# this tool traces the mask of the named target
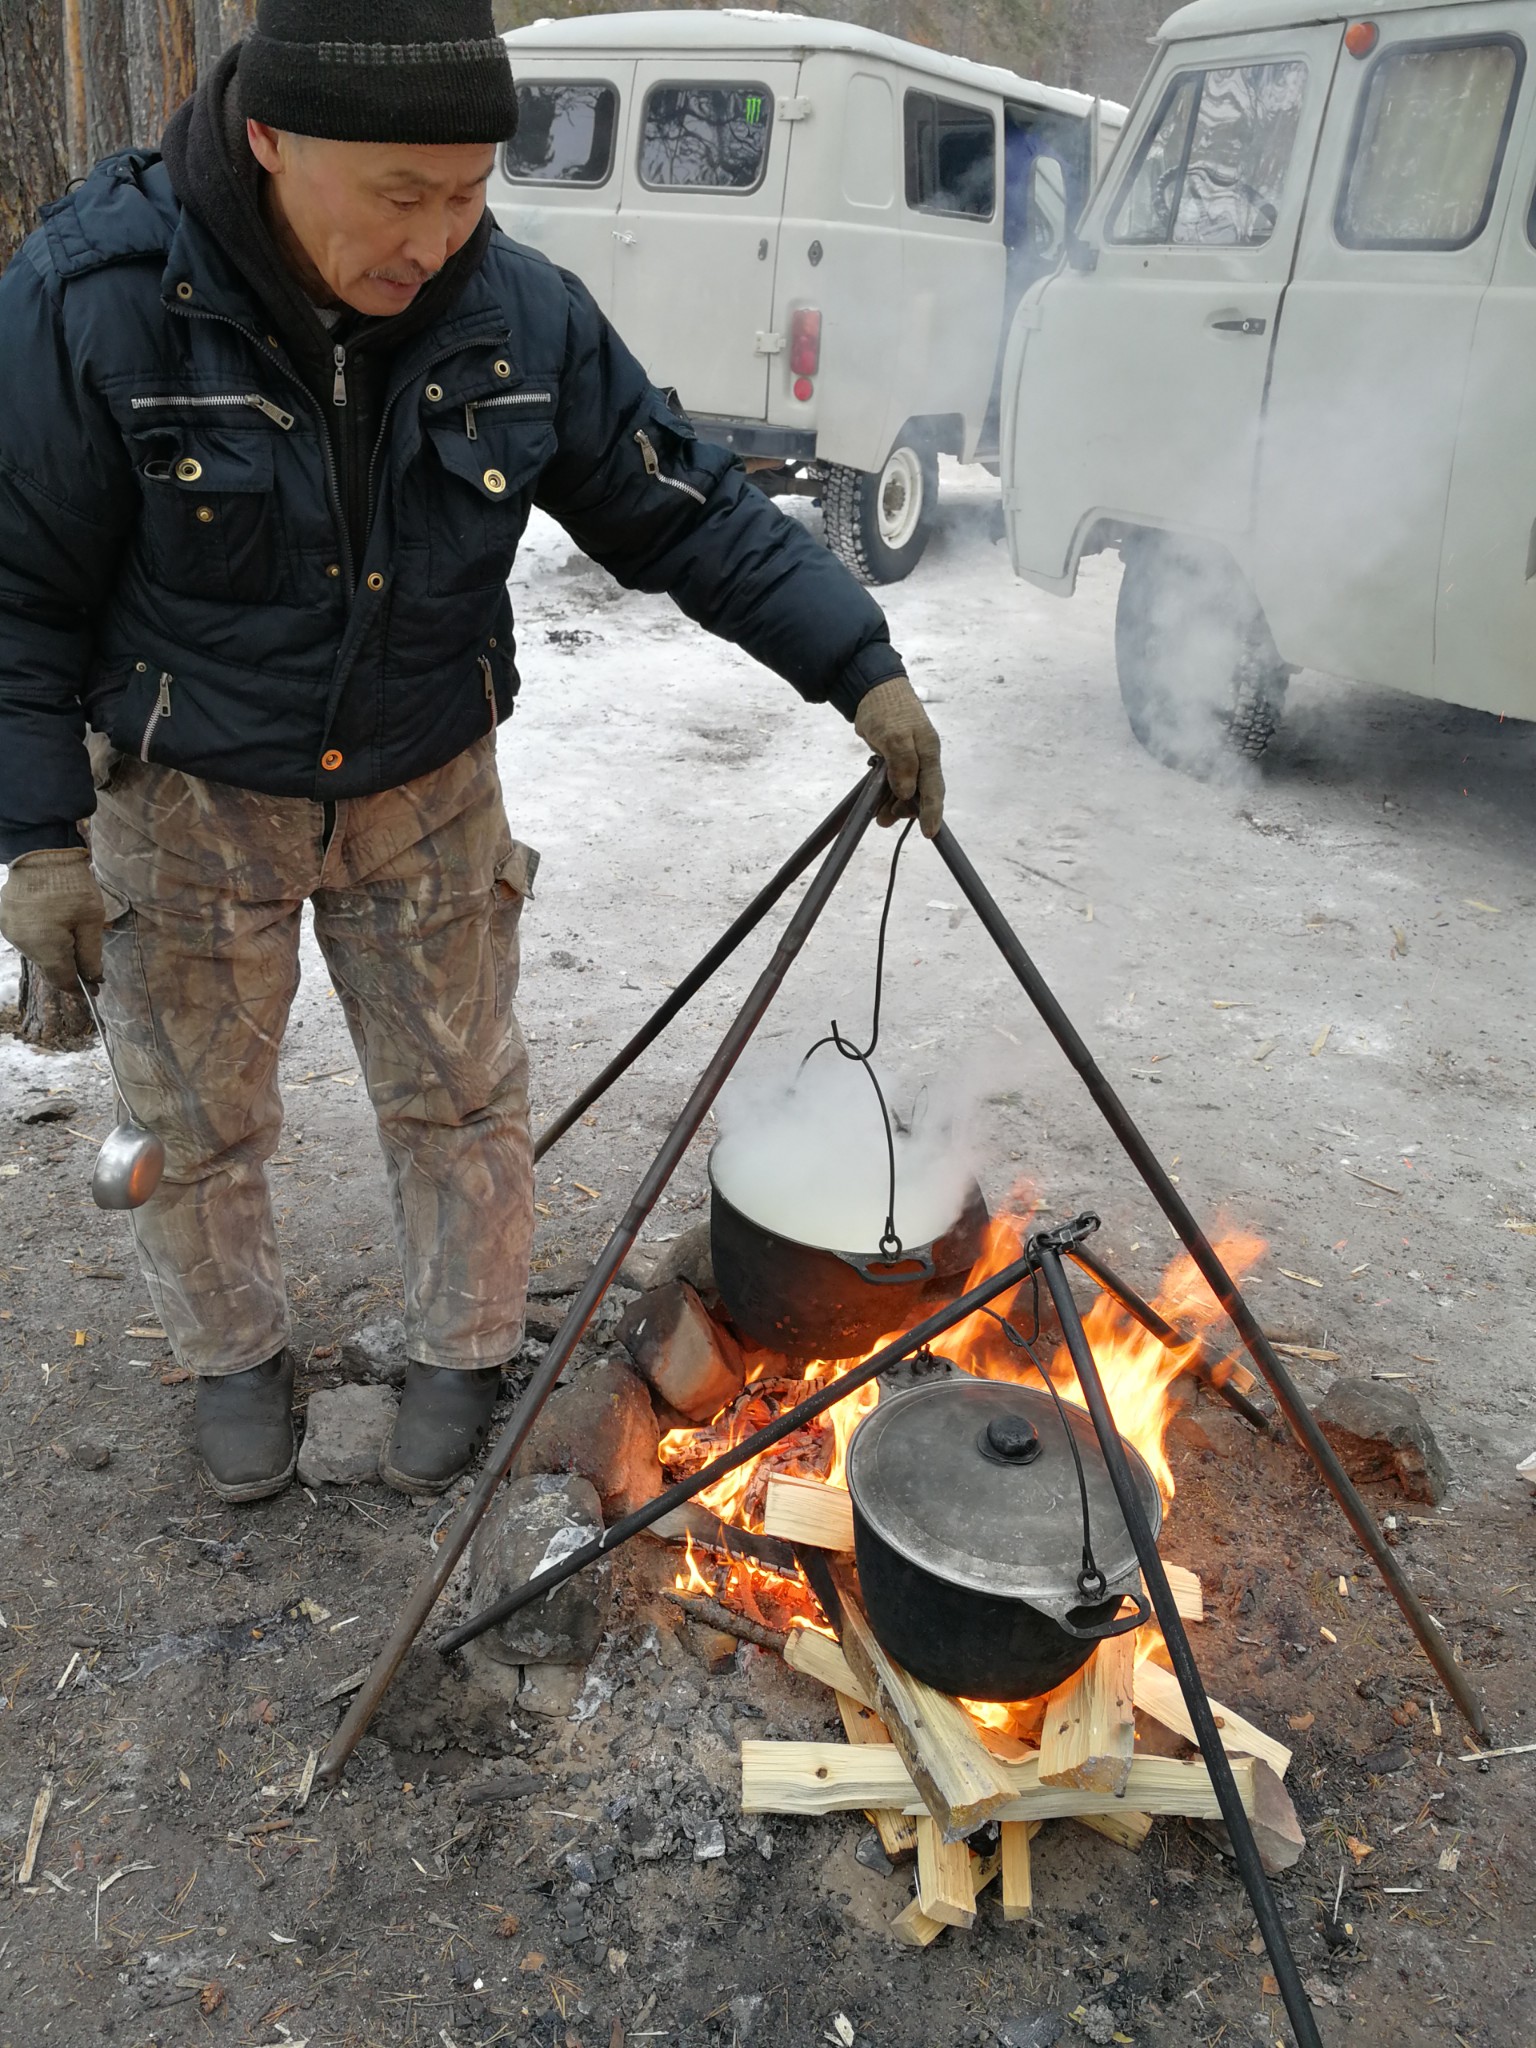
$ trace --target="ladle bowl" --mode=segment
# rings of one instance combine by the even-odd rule
[[[132,1116],[118,1080],[107,1035],[90,986],[81,978],[79,983],[97,1031],[118,1101],[120,1120],[100,1147],[92,1178],[92,1195],[97,1206],[104,1210],[132,1210],[148,1201],[161,1183],[166,1152],[162,1140]]]

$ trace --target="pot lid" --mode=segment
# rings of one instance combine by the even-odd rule
[[[1082,1508],[1077,1469],[1059,1411],[1044,1389],[956,1374],[883,1399],[852,1436],[847,1462],[847,1484],[856,1510],[870,1530],[908,1561],[960,1587],[1029,1603],[1057,1615],[1085,1604],[1076,1584],[1082,1561]],[[1113,1591],[1138,1584],[1138,1562],[1090,1417],[1080,1407],[1062,1404],[1082,1461],[1095,1561]],[[1132,1445],[1124,1445],[1154,1538],[1161,1525],[1161,1503],[1151,1471]]]

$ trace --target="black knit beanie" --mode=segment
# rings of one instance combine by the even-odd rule
[[[518,116],[508,52],[494,30],[491,0],[259,0],[255,24],[240,49],[238,72],[242,111],[250,118],[288,132],[333,140],[431,145],[499,142],[513,135]]]

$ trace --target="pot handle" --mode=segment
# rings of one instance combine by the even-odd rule
[[[920,1249],[900,1252],[893,1260],[877,1255],[866,1255],[837,1251],[833,1255],[854,1270],[865,1282],[875,1285],[901,1285],[934,1278],[936,1270],[931,1248],[925,1247]]]
[[[1078,1640],[1096,1642],[1120,1636],[1138,1628],[1151,1618],[1151,1605],[1145,1594],[1137,1592],[1120,1596],[1134,1601],[1136,1612],[1120,1617],[1100,1626],[1085,1628],[1074,1625],[1068,1613],[1055,1617],[1063,1631]]]

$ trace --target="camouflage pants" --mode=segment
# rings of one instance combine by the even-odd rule
[[[330,804],[260,795],[124,757],[113,757],[92,829],[92,862],[108,903],[103,1010],[124,1092],[134,1113],[165,1142],[167,1162],[160,1190],[132,1217],[146,1283],[178,1359],[199,1376],[239,1372],[276,1353],[290,1336],[285,1285],[265,1167],[278,1145],[283,1113],[276,1078],[279,1049],[298,984],[302,905],[313,902],[315,932],[341,1003],[376,1116],[404,1273],[407,1354],[424,1363],[459,1369],[504,1362],[520,1344],[533,1222],[526,1051],[513,1007],[518,971],[518,925],[531,859],[508,832],[490,736],[441,769],[388,793]]]

